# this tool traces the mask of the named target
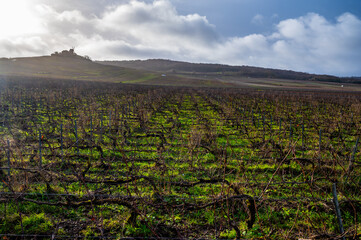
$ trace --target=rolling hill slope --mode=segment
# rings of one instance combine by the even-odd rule
[[[201,79],[190,77],[173,76],[171,77],[164,76],[156,71],[136,69],[117,66],[107,65],[101,64],[75,54],[71,55],[68,54],[64,55],[58,54],[53,56],[30,57],[24,58],[0,58],[0,76],[24,77],[29,78],[65,79],[72,80],[93,81],[110,82],[134,84],[159,85],[182,86],[204,86],[221,87],[229,85],[216,80],[205,79]]]
[[[256,67],[248,66],[233,66],[217,64],[192,63],[159,59],[150,59],[148,60],[122,61],[98,61],[98,63],[107,65],[131,68],[141,70],[148,70],[162,72],[170,74],[177,74],[187,76],[191,75],[194,76],[204,76],[205,74],[209,76],[228,77],[243,77],[258,78],[277,79],[298,80],[321,81],[344,83],[361,83],[361,78],[344,78],[328,75],[310,74],[308,73],[285,70]]]
[[[37,57],[21,58],[5,59],[7,58],[0,59],[0,75],[7,76],[19,76],[48,78],[61,79],[85,80],[94,81],[116,82],[131,81],[140,81],[143,79],[150,79],[158,75],[143,71],[113,66],[108,66],[102,65],[79,56],[75,55],[70,57],[58,56],[47,56]]]
[[[12,76],[12,77],[55,79],[109,82],[134,84],[149,85],[205,87],[241,87],[283,89],[315,89],[351,91],[361,91],[361,84],[351,84],[351,82],[361,83],[359,78],[349,79],[323,75],[317,75],[288,71],[240,66],[240,67],[215,64],[197,64],[171,61],[167,60],[125,61],[94,61],[66,51],[59,54],[53,54],[49,56],[18,58],[0,58],[0,77]],[[68,53],[61,55],[64,52]]]

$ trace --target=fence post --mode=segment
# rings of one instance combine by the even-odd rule
[[[130,102],[128,102],[128,118],[132,117],[131,116],[131,109]]]
[[[111,122],[112,112],[110,109],[109,114],[109,119],[108,126],[110,129],[111,125]]]
[[[20,114],[22,111],[22,95],[20,95],[19,109]]]
[[[302,158],[304,158],[305,147],[304,144],[304,129],[305,131],[304,127],[304,123],[302,123]]]
[[[91,136],[91,140],[92,142],[93,132],[93,128],[92,117],[91,115],[90,122],[90,126]]]
[[[279,136],[281,134],[282,120],[282,118],[280,118],[279,121]]]
[[[11,141],[7,140],[8,150],[7,148],[7,153],[8,167],[8,174],[10,180],[11,174],[11,170],[10,155],[10,142]]]
[[[359,141],[359,138],[357,138],[355,146],[353,150],[353,152],[349,162],[349,165],[347,171],[347,172],[348,177],[351,172],[353,168],[355,154],[356,154]]]
[[[321,152],[322,136],[322,131],[323,130],[319,129],[319,151]]]
[[[265,121],[266,121],[264,113],[263,114],[262,118],[263,130],[263,141],[265,141],[266,130],[265,127],[266,129],[265,125]]]
[[[61,157],[62,163],[64,163],[63,154],[63,125],[61,122],[60,127],[60,132],[61,146]]]
[[[335,206],[336,212],[337,217],[339,226],[340,233],[343,234],[344,232],[342,221],[341,214],[339,206],[339,203],[337,198],[336,183],[333,183],[332,192],[333,190],[333,202]],[[343,240],[345,240],[345,237],[342,237]]]
[[[39,130],[39,165],[41,169],[42,167],[42,144],[41,140],[42,140],[41,130]]]
[[[290,130],[289,141],[290,147],[292,144],[292,142],[293,138],[292,140],[293,134],[292,122],[290,120]]]
[[[301,134],[302,142],[302,149],[304,149],[305,145],[305,135],[304,137],[305,131],[305,126],[302,122],[302,136]]]
[[[103,124],[103,115],[101,115],[101,119],[99,120],[101,120],[100,127],[100,141],[102,144],[103,140],[103,128],[102,130]]]
[[[251,111],[251,122],[252,120],[251,126],[253,123],[255,127],[255,123],[253,113],[253,108]]]
[[[76,143],[77,151],[77,155],[79,155],[79,150],[78,141],[77,126],[77,122],[75,119],[75,131]]]

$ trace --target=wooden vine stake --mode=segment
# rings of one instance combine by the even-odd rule
[[[347,175],[349,176],[353,169],[355,154],[356,154],[359,141],[359,137],[356,141],[355,147],[354,147],[352,155],[350,159],[349,164],[347,171]]]
[[[8,176],[10,180],[11,174],[11,169],[10,154],[10,144],[9,140],[7,140],[8,150],[7,148],[7,153],[8,167]]]
[[[77,122],[75,119],[75,133],[76,141],[77,155],[79,155],[79,146],[78,135],[77,126]]]
[[[40,129],[39,132],[39,167],[42,168],[42,135]]]
[[[339,206],[338,197],[337,199],[336,183],[333,183],[333,189],[332,187],[333,195],[333,202],[335,206],[336,212],[336,214],[338,221],[340,232],[342,234],[344,234],[344,230],[342,222],[341,213]],[[342,237],[343,240],[345,240],[345,237]]]
[[[289,147],[291,147],[293,139],[293,132],[292,123],[290,120],[290,127],[289,134],[290,132],[289,137]]]
[[[322,141],[322,131],[323,130],[319,129],[319,149],[320,153],[321,151],[322,147],[321,149]]]
[[[91,115],[90,122],[90,127],[91,135],[90,138],[92,144],[93,141],[93,120]]]
[[[302,158],[304,158],[305,146],[304,131],[305,133],[304,123],[302,123]]]
[[[60,127],[60,132],[61,146],[61,159],[63,164],[64,164],[63,151],[63,125],[61,122]]]

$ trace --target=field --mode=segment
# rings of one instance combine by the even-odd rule
[[[119,62],[96,62],[77,55],[70,57],[50,56],[19,58],[0,58],[0,79],[5,78],[9,80],[16,78],[35,80],[40,79],[58,81],[68,80],[85,81],[90,81],[158,86],[203,87],[240,88],[258,88],[300,90],[325,90],[351,92],[361,92],[361,81],[357,78],[339,78],[332,76],[317,75],[273,69],[266,69],[250,67],[233,67],[224,65],[204,64],[182,63],[178,66],[171,61],[167,60],[158,60],[140,61],[142,66],[138,66],[138,61],[133,61]],[[180,67],[184,64],[188,67]]]
[[[345,236],[349,238],[361,238],[361,156],[359,152],[358,140],[361,133],[361,95],[356,92],[297,91],[241,89],[167,87],[73,81],[35,80],[0,81],[0,169],[0,236],[4,239],[12,238],[55,239],[139,239],[143,238],[168,239],[264,238],[268,239],[341,238],[332,189],[336,187]]]

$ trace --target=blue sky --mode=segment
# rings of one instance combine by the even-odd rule
[[[125,60],[159,58],[193,62],[218,63],[233,65],[244,65],[293,70],[297,71],[344,76],[361,76],[361,0],[355,0],[144,0],[59,0],[55,1],[43,0],[0,0],[0,57],[20,57],[45,55],[75,46],[76,53],[100,60]]]
[[[211,23],[216,25],[219,32],[228,37],[242,35],[246,35],[256,33],[269,33],[275,25],[281,20],[303,16],[311,12],[317,13],[332,21],[337,17],[346,12],[351,13],[361,18],[361,0],[172,0],[178,11],[182,14],[187,14],[195,12],[208,17],[207,18]],[[258,14],[262,15],[264,19],[261,24],[253,24],[252,19]]]

